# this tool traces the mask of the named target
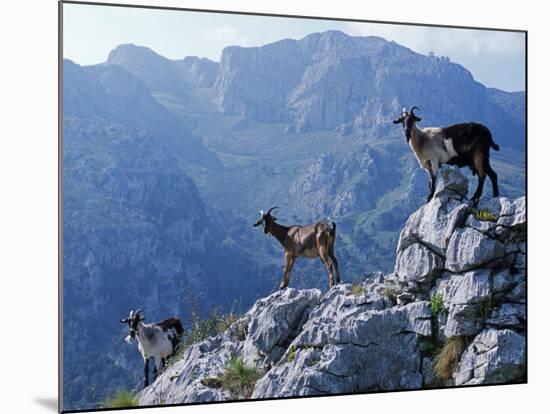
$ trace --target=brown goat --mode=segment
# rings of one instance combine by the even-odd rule
[[[264,228],[264,233],[272,235],[280,242],[284,249],[285,255],[285,262],[284,277],[280,285],[280,289],[286,288],[289,283],[290,273],[297,257],[315,258],[319,257],[326,267],[329,274],[329,284],[332,289],[335,283],[340,283],[340,275],[338,262],[334,254],[334,244],[336,236],[336,223],[319,222],[304,226],[284,226],[277,223],[277,218],[271,215],[271,212],[278,207],[271,207],[267,213],[260,212],[261,218],[252,226],[256,227],[263,224]],[[334,275],[334,268],[336,271],[336,281]]]

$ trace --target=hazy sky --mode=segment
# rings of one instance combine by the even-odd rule
[[[389,40],[393,40],[418,52],[426,54],[431,51],[438,55],[449,56],[452,61],[459,63],[469,69],[477,80],[488,86],[513,91],[525,89],[525,67],[524,33],[519,33],[366,23],[224,14],[73,4],[64,4],[64,56],[82,65],[101,63],[106,60],[109,52],[119,44],[130,43],[148,47],[168,58],[179,59],[190,55],[209,58],[218,62],[223,48],[228,45],[257,46],[285,38],[299,39],[311,33],[329,30],[340,30],[350,35],[377,35]]]

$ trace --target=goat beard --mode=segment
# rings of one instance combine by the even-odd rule
[[[135,335],[129,334],[125,339],[125,340],[128,344],[132,344],[135,339]]]

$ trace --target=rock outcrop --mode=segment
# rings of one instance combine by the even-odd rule
[[[395,271],[388,275],[375,274],[360,283],[339,285],[323,294],[318,289],[298,290],[289,287],[260,300],[240,319],[233,323],[224,333],[189,347],[181,359],[170,366],[154,383],[139,394],[140,405],[228,400],[234,398],[216,378],[221,378],[232,358],[239,357],[259,374],[249,398],[263,398],[411,389],[440,386],[519,382],[526,378],[525,234],[526,230],[525,199],[496,198],[485,201],[474,211],[466,200],[467,181],[457,168],[443,168],[434,199],[413,214],[401,232]],[[449,342],[462,343],[461,353],[453,359],[443,354]],[[442,377],[436,366],[445,357],[450,368],[450,375]]]

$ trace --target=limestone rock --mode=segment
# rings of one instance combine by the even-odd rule
[[[467,349],[462,356],[455,381],[456,385],[504,383],[521,380],[525,376],[526,348],[525,337],[509,329],[499,330],[491,328],[481,332]]]
[[[466,200],[467,180],[456,168],[443,168],[434,199],[412,215],[401,233],[394,272],[387,275],[376,273],[367,275],[361,283],[338,285],[324,293],[314,289],[300,290],[288,288],[258,300],[250,310],[224,333],[189,347],[181,359],[166,370],[155,383],[139,394],[140,404],[179,403],[226,400],[232,397],[223,385],[209,379],[221,377],[232,358],[241,357],[250,368],[257,369],[258,377],[250,398],[265,398],[424,388],[439,384],[432,370],[434,340],[444,341],[457,336],[464,337],[469,344],[460,357],[458,366],[448,384],[464,385],[521,381],[525,376],[525,326],[526,322],[525,289],[525,200],[512,200],[502,197],[482,202],[479,206],[497,218],[490,221],[479,220],[488,216],[476,215]]]
[[[284,352],[290,341],[297,335],[301,325],[307,317],[307,312],[320,301],[321,292],[317,289],[305,290],[297,290],[290,287],[277,292],[263,299],[258,300],[247,314],[250,320],[248,327],[248,334],[243,346],[245,362],[256,364],[264,360],[271,363],[276,362]]]

